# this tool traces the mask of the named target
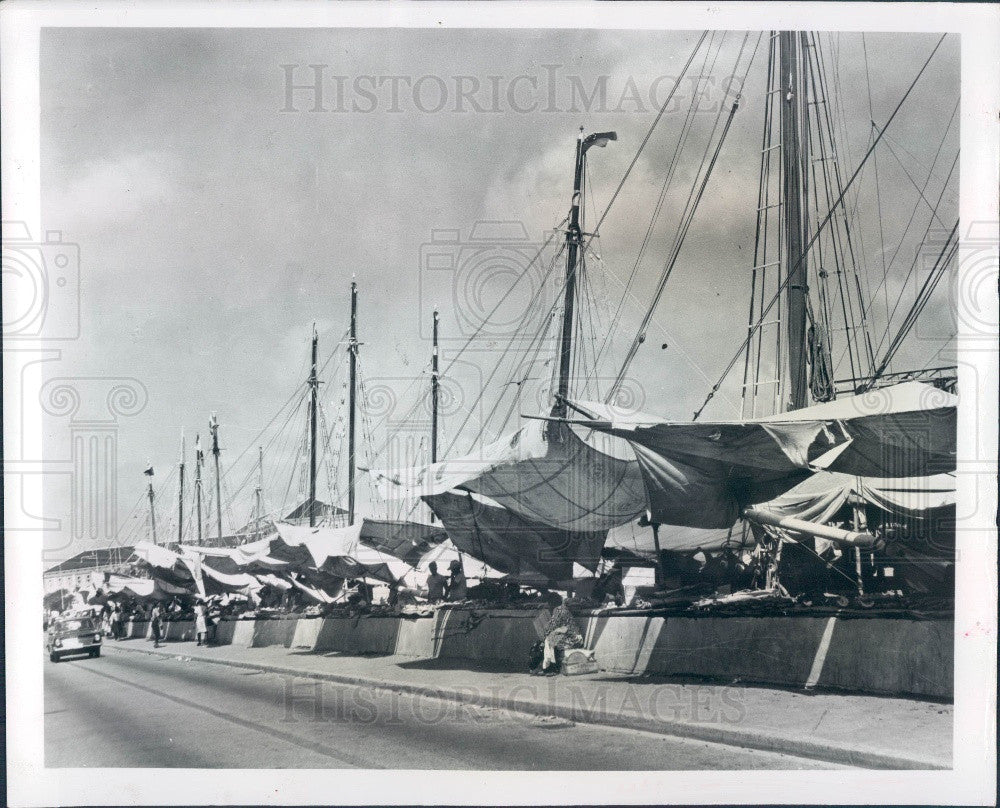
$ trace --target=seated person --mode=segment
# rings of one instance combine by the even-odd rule
[[[544,651],[542,667],[540,673],[548,675],[553,675],[558,672],[560,663],[557,651],[573,648],[579,648],[583,646],[583,637],[571,613],[559,595],[552,595],[555,607],[545,628]]]

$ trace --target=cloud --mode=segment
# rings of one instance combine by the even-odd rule
[[[171,154],[157,150],[126,154],[110,159],[96,161],[81,167],[76,177],[66,184],[48,189],[46,202],[61,212],[62,218],[59,224],[66,232],[86,232],[111,228],[122,228],[131,219],[149,210],[152,206],[161,205],[174,194],[178,160]]]

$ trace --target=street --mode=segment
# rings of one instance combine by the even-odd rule
[[[109,642],[100,658],[79,657],[45,665],[45,765],[53,767],[328,768],[559,770],[807,769],[838,768],[819,761],[637,731],[579,724],[412,695],[217,665],[173,656],[166,657],[119,651]]]

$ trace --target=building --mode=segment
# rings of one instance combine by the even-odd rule
[[[118,547],[91,549],[80,553],[46,570],[43,574],[43,591],[46,596],[62,589],[69,593],[83,590],[93,591],[103,585],[106,572],[118,571],[129,559],[133,553],[133,546],[120,546]]]

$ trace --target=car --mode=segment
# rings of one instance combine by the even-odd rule
[[[99,622],[93,616],[72,616],[55,619],[49,626],[46,638],[46,649],[52,662],[58,662],[63,656],[85,653],[92,657],[99,657],[101,652],[102,636]]]

